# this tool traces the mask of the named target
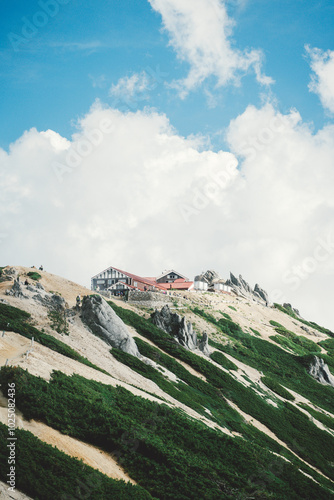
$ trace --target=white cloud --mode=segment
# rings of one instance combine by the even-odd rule
[[[329,308],[333,301],[334,253],[330,239],[333,227],[334,205],[332,194],[334,175],[332,160],[334,153],[334,126],[327,126],[314,135],[295,110],[284,116],[268,103],[260,109],[250,106],[230,124],[227,135],[232,152],[214,152],[203,148],[204,140],[200,137],[182,138],[173,128],[165,115],[149,110],[127,113],[104,107],[97,103],[79,123],[77,132],[69,142],[51,130],[45,133],[31,129],[12,145],[8,154],[0,149],[0,209],[2,224],[1,232],[9,236],[1,241],[2,264],[44,265],[47,270],[89,285],[89,277],[111,264],[142,275],[154,275],[171,266],[190,277],[207,268],[215,268],[227,277],[229,271],[240,272],[254,285],[256,281],[269,290],[280,289],[285,299],[292,302],[308,318],[334,327]],[[306,272],[295,290],[295,269],[308,269],[321,239],[326,240],[329,251],[323,250],[313,272]],[[62,174],[63,182],[59,182],[54,170],[54,163],[68,167]],[[238,170],[236,156],[242,160]]]
[[[334,113],[334,51],[329,50],[327,51],[323,51],[317,48],[311,48],[306,45],[306,50],[310,58],[310,62],[311,68],[314,74],[311,77],[311,82],[309,85],[310,90],[318,95],[324,108],[329,110],[332,113]]]
[[[251,69],[255,72],[258,82],[264,85],[270,85],[274,81],[262,73],[262,67],[263,55],[261,51],[252,49],[239,50],[235,48],[231,37],[234,23],[228,16],[224,3],[220,0],[149,0],[152,8],[161,14],[164,27],[170,38],[170,44],[175,50],[180,59],[190,64],[190,70],[188,75],[185,79],[175,82],[175,86],[180,90],[181,96],[185,97],[188,92],[196,88],[205,80],[211,76],[216,77],[218,87],[230,84],[239,85],[241,77]]]
[[[136,73],[129,77],[121,77],[117,83],[112,85],[109,92],[110,96],[114,97],[121,100],[125,102],[132,101],[138,99],[143,100],[148,98],[146,92],[150,87],[150,80],[146,72],[142,71],[141,73]]]

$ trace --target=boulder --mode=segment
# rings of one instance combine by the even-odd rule
[[[334,377],[331,373],[327,365],[322,358],[315,356],[309,368],[308,373],[316,380],[323,385],[329,385],[334,387]]]
[[[186,321],[185,317],[181,317],[179,314],[171,312],[168,305],[165,305],[160,311],[156,310],[151,316],[153,323],[158,327],[173,337],[179,343],[183,346],[191,350],[196,349],[197,345],[197,335],[193,332],[193,328],[191,323]]]
[[[210,354],[208,342],[208,336],[206,332],[204,332],[200,341],[199,342],[198,347],[206,356],[210,356]]]
[[[81,316],[83,321],[95,335],[99,337],[112,347],[118,348],[127,353],[137,357],[141,357],[134,339],[131,336],[126,326],[104,299],[98,295],[92,295],[90,296],[85,296],[82,301]]]

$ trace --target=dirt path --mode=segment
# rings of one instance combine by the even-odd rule
[[[0,366],[4,365],[7,359],[11,361],[15,360],[19,360],[31,347],[31,340],[27,339],[22,336],[18,336],[12,332],[5,332],[5,336],[3,338],[1,332],[0,337]]]

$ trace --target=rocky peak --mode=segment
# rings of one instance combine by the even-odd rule
[[[259,302],[264,302],[267,304],[269,300],[267,292],[261,288],[257,283],[253,290],[247,281],[243,279],[241,274],[238,279],[233,273],[230,273],[230,279],[226,280],[226,285],[230,286],[235,293],[240,296],[258,301]]]

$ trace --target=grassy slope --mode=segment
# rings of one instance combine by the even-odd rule
[[[329,499],[331,494],[297,471],[296,467],[269,453],[264,448],[240,438],[230,438],[206,427],[199,422],[191,420],[176,410],[137,397],[120,387],[114,388],[76,376],[69,377],[57,371],[49,383],[22,370],[7,367],[0,370],[0,380],[3,385],[15,382],[19,408],[27,418],[39,419],[67,434],[102,448],[117,457],[125,470],[153,496],[169,500],[208,499],[246,497],[282,499],[295,499],[306,498]]]
[[[204,311],[195,308],[195,313],[218,327],[229,343],[209,342],[218,350],[211,357],[232,374],[224,372],[205,359],[184,349],[149,321],[134,313],[110,303],[122,319],[155,344],[157,348],[136,337],[140,352],[170,370],[181,380],[177,383],[170,382],[158,371],[135,358],[115,349],[111,352],[117,359],[156,383],[167,393],[206,417],[209,409],[213,421],[243,435],[244,439],[230,438],[189,419],[179,411],[155,404],[134,396],[121,388],[113,388],[75,376],[70,378],[58,372],[49,384],[20,370],[1,369],[0,382],[15,380],[20,392],[19,407],[26,417],[39,419],[62,432],[99,446],[114,454],[132,477],[141,483],[150,494],[159,498],[259,498],[332,498],[331,493],[325,489],[330,483],[305,465],[292,454],[252,426],[247,425],[236,411],[231,408],[225,398],[233,401],[244,411],[265,424],[296,453],[328,476],[334,478],[332,465],[334,441],[327,433],[316,428],[308,418],[290,403],[277,400],[278,408],[272,406],[249,388],[243,386],[231,376],[237,367],[223,355],[223,351],[264,372],[264,383],[278,394],[288,397],[283,385],[300,393],[321,407],[334,412],[333,389],[321,386],[308,375],[305,368],[313,352],[319,352],[315,344],[297,340],[287,330],[278,332],[284,338],[292,342],[296,356],[283,351],[280,347],[245,333],[226,315],[218,321]],[[56,339],[39,331],[29,323],[30,317],[24,311],[0,304],[0,328],[16,331],[72,358],[94,367],[90,362]],[[184,361],[206,377],[207,383],[192,374],[176,360]],[[301,468],[322,484],[321,488],[298,472],[296,468]],[[54,483],[60,473],[52,469],[46,482]],[[279,453],[291,461],[293,465],[273,456],[269,450]],[[323,417],[324,424],[330,426],[334,419]],[[332,344],[328,344],[328,355],[331,355]],[[132,498],[149,498],[143,495]]]
[[[164,333],[147,320],[130,311],[111,304],[123,321],[135,327],[139,333],[154,342],[158,347],[174,357],[186,362],[206,377],[211,387],[219,390],[221,394],[234,402],[241,409],[263,423],[301,457],[321,470],[327,475],[334,479],[334,472],[331,463],[333,459],[334,439],[325,432],[320,430],[301,412],[289,403],[278,401],[278,408],[273,407],[254,392],[237,381],[230,375],[213,366],[210,362],[186,350],[174,342]],[[274,350],[276,356],[281,355],[285,356],[287,369],[291,361],[292,365],[291,370],[297,370],[301,378],[299,384],[304,386],[306,380],[317,395],[316,399],[331,410],[334,404],[333,399],[333,389],[321,386],[308,376],[303,365],[291,355],[279,348],[261,339],[255,338],[243,333],[239,326],[224,318],[217,321],[213,319],[227,335],[231,335],[233,340],[238,339],[242,354],[249,352],[253,353],[252,366],[262,369],[266,375],[274,374],[285,364],[280,364],[281,359],[268,359],[268,353]],[[221,345],[222,350],[226,349],[235,355],[233,343],[231,347]],[[256,342],[257,350],[250,342]],[[256,364],[261,360],[263,367]],[[221,422],[224,426],[224,415]],[[246,340],[246,346],[242,345]],[[242,360],[248,362],[241,356]]]

